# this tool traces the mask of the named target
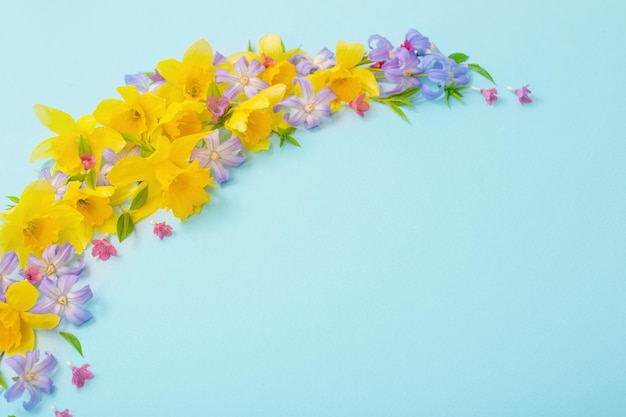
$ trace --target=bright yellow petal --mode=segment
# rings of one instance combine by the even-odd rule
[[[270,34],[262,37],[259,42],[259,54],[264,54],[273,58],[276,59],[276,57],[284,52],[284,46],[281,39],[279,35],[275,34]]]
[[[60,320],[59,316],[52,314],[37,314],[26,312],[21,314],[23,321],[34,328],[49,329],[55,328],[59,324]]]
[[[125,86],[121,86],[117,88],[117,90],[120,95],[125,101],[130,102],[136,102],[139,98],[140,97],[139,92],[136,86],[132,85],[127,85]]]
[[[365,68],[355,68],[351,70],[353,75],[359,79],[363,90],[371,97],[377,97],[380,93],[378,84],[373,73],[369,70]]]
[[[6,304],[11,308],[18,311],[25,312],[34,306],[38,298],[38,290],[30,282],[23,280],[10,285],[6,292]]]
[[[337,44],[336,58],[337,66],[346,69],[354,68],[364,57],[365,49],[364,45],[357,42],[352,42],[352,43],[340,41]]]
[[[41,122],[43,124],[52,131],[59,134],[63,134],[73,132],[76,130],[76,125],[74,119],[68,114],[60,110],[39,104],[34,104],[34,110],[36,115]]]
[[[188,48],[183,57],[183,63],[185,66],[190,65],[194,65],[199,66],[205,68],[210,68],[213,64],[214,54],[212,49],[209,43],[204,39],[200,39],[195,42]]]
[[[156,67],[160,75],[166,80],[170,83],[174,85],[180,85],[182,81],[183,68],[181,63],[175,59],[167,59],[161,61],[157,63]]]

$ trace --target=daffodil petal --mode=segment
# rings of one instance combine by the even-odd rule
[[[336,48],[336,62],[338,66],[347,69],[354,68],[363,58],[365,51],[365,47],[361,43],[355,42],[348,42],[338,41]]]
[[[39,120],[49,129],[54,132],[60,134],[70,133],[76,131],[76,124],[72,116],[60,110],[39,104],[34,104],[34,111]]]
[[[28,310],[34,306],[38,298],[38,290],[31,283],[26,280],[19,281],[8,287],[6,294],[6,303],[12,308],[19,311],[24,312]]]

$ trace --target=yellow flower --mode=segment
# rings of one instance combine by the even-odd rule
[[[45,248],[54,243],[62,244],[68,242],[75,246],[77,253],[81,253],[92,237],[81,228],[77,228],[83,217],[80,213],[60,201],[55,201],[54,190],[45,179],[39,179],[26,186],[17,205],[7,211],[0,214],[0,235],[2,239],[0,243],[0,252],[15,250],[20,260],[21,265],[25,264],[30,253],[39,256]]]
[[[351,43],[339,41],[336,47],[336,64],[333,68],[318,71],[308,77],[316,89],[326,86],[330,87],[337,97],[332,104],[332,110],[337,111],[340,107],[342,103],[348,103],[356,98],[363,93],[367,93],[369,97],[374,97],[380,95],[378,84],[372,72],[365,68],[356,68],[364,56],[365,50],[364,46],[358,42]]]
[[[255,152],[261,150],[267,150],[270,145],[269,136],[272,131],[285,124],[282,120],[279,114],[274,113],[273,108],[276,104],[282,100],[286,91],[286,86],[283,84],[278,84],[261,91],[255,96],[235,107],[229,120],[225,123],[225,127],[238,135],[241,141],[247,149]]]
[[[78,181],[70,181],[62,199],[83,216],[83,221],[80,223],[86,227],[86,233],[92,235],[94,229],[103,233],[111,233],[115,231],[115,225],[116,217],[109,198],[115,194],[115,188],[111,186],[99,186],[94,189],[87,187],[80,188],[81,183]]]
[[[206,102],[208,88],[211,82],[214,81],[214,65],[213,67],[214,54],[210,45],[206,40],[200,39],[190,46],[184,54],[182,62],[175,59],[168,59],[160,61],[156,66],[157,70],[167,82],[159,88],[158,95],[165,98],[170,102],[189,100]]]
[[[290,89],[297,74],[297,71],[294,65],[287,60],[298,51],[296,50],[285,51],[284,45],[279,35],[273,34],[269,34],[260,39],[259,44],[259,54],[262,58],[260,62],[265,63],[266,69],[261,75],[261,78],[269,84],[273,85],[281,83],[286,85]]]
[[[120,132],[127,132],[132,133],[138,136],[149,131],[155,127],[159,118],[164,114],[166,105],[163,98],[151,93],[140,94],[135,86],[124,86],[116,88],[123,100],[115,99],[108,99],[101,101],[93,115],[103,125],[108,126]]]
[[[172,142],[164,136],[159,137],[155,147],[155,152],[147,158],[133,156],[125,158],[116,163],[108,175],[108,179],[115,187],[124,186],[141,182],[136,192],[148,187],[148,195],[146,203],[140,208],[131,212],[134,223],[151,214],[160,207],[172,211],[175,216],[182,220],[186,219],[190,215],[200,212],[203,204],[210,201],[210,196],[205,188],[209,186],[215,186],[209,168],[200,168],[196,159],[193,163],[189,162],[192,149],[207,133],[202,133],[181,137]]]
[[[47,158],[53,158],[56,162],[56,169],[60,170],[66,174],[73,175],[83,173],[84,168],[79,153],[79,144],[81,136],[87,143],[96,159],[96,166],[100,167],[102,151],[106,148],[110,148],[116,152],[120,151],[126,144],[121,135],[113,129],[106,127],[97,127],[97,120],[91,115],[84,116],[75,121],[68,113],[52,108],[38,104],[34,106],[35,113],[41,122],[49,129],[59,135],[47,139],[36,146],[30,157],[30,162]]]
[[[39,295],[37,289],[27,281],[25,280],[10,285],[6,293],[6,302],[0,302],[0,351],[5,353],[10,356],[16,354],[20,354],[24,355],[26,351],[33,350],[35,343],[35,337],[33,328],[51,329],[57,326],[60,320],[59,316],[52,314],[36,314],[28,312],[35,304]]]
[[[160,119],[158,127],[153,136],[158,137],[160,133],[165,135],[172,139],[201,132],[204,128],[205,122],[211,121],[211,115],[206,106],[206,104],[187,100],[183,102],[175,102],[170,104],[164,114]]]

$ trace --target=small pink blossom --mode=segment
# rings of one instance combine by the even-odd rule
[[[221,117],[225,114],[230,104],[229,99],[224,96],[218,98],[214,96],[209,96],[207,100],[207,108],[212,115],[212,123],[216,124]]]
[[[165,237],[171,236],[172,232],[172,226],[168,225],[164,222],[155,223],[153,222],[154,227],[153,228],[153,233],[157,236],[162,240]]]
[[[85,364],[80,367],[71,366],[72,368],[72,384],[78,388],[82,388],[84,385],[86,380],[89,380],[93,378],[93,373],[87,369],[91,364]]]
[[[92,249],[92,256],[96,257],[103,261],[107,260],[112,256],[116,256],[117,252],[116,248],[108,242],[106,235],[102,240],[95,239],[90,242],[94,245]]]
[[[349,103],[350,106],[360,117],[364,117],[364,112],[368,111],[370,107],[368,103],[364,100],[365,98],[365,94],[361,94],[355,99]]]
[[[55,417],[73,417],[69,412],[68,408],[62,411],[59,411],[55,409]]]
[[[80,158],[85,171],[87,171],[92,168],[96,165],[96,162],[95,155],[87,153],[84,153]]]
[[[527,85],[523,86],[518,89],[514,89],[510,87],[506,88],[516,94],[521,105],[533,102],[529,95],[531,92],[528,88],[528,83]]]
[[[266,68],[276,64],[276,61],[263,53],[262,55],[263,61],[263,66]]]
[[[34,285],[40,282],[43,278],[40,270],[39,267],[35,266],[31,266],[24,270],[24,278]]]
[[[498,99],[497,94],[498,93],[496,88],[488,88],[486,89],[482,89],[478,90],[483,94],[488,105],[490,105],[495,101]]]

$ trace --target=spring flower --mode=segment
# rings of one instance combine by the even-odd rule
[[[6,359],[6,363],[17,373],[17,380],[4,394],[7,402],[11,402],[21,397],[25,391],[29,391],[30,397],[29,402],[24,402],[23,406],[25,410],[31,410],[42,400],[41,392],[48,394],[51,392],[53,381],[48,375],[56,366],[57,362],[55,358],[52,354],[46,352],[46,358],[39,362],[40,353],[39,350],[25,352],[25,356],[19,355],[14,355]]]
[[[296,54],[290,58],[290,62],[295,65],[299,74],[306,76],[311,74],[318,70],[330,68],[336,64],[333,52],[326,48],[323,48],[313,60],[308,56],[304,54]]]
[[[214,96],[210,96],[207,100],[207,108],[210,112],[212,116],[212,123],[216,124],[221,117],[225,114],[230,104],[228,97],[222,97],[224,96],[218,98]]]
[[[80,156],[81,162],[85,171],[87,171],[94,167],[96,164],[96,160],[95,155],[89,153],[85,153]]]
[[[220,83],[224,82],[230,85],[224,92],[224,96],[230,99],[235,98],[242,90],[247,98],[251,98],[261,90],[270,86],[264,81],[257,77],[266,69],[258,60],[254,59],[249,63],[243,55],[233,65],[236,75],[233,75],[224,69],[216,69],[215,74],[216,82]]]
[[[364,113],[370,109],[369,102],[365,101],[365,94],[361,94],[354,100],[349,103],[349,105],[360,117],[364,117]]]
[[[321,123],[321,117],[330,117],[330,101],[336,98],[335,94],[328,87],[324,87],[315,94],[311,82],[307,79],[298,79],[297,81],[301,87],[302,97],[292,96],[283,100],[274,107],[274,111],[278,111],[284,107],[290,107],[296,110],[296,113],[292,116],[286,113],[284,119],[293,126],[304,124],[308,130],[317,126]]]
[[[206,186],[214,186],[209,169],[200,167],[197,161],[189,162],[192,150],[195,146],[206,134],[201,133],[178,138],[171,143],[166,137],[162,136],[157,140],[154,152],[146,158],[130,156],[122,159],[115,164],[108,175],[109,181],[116,187],[129,185],[141,182],[142,184],[138,190],[148,189],[148,196],[144,205],[131,213],[134,222],[151,214],[160,207],[172,211],[175,216],[182,220],[193,214],[200,212],[204,204],[210,201],[210,196],[206,190]]]
[[[9,286],[17,281],[8,277],[16,269],[19,264],[19,260],[15,252],[9,251],[4,255],[0,261],[0,301],[5,301],[5,297],[6,291]]]
[[[30,311],[36,314],[51,313],[67,320],[75,326],[79,326],[92,318],[93,315],[79,306],[90,300],[93,297],[89,284],[76,291],[71,290],[78,280],[78,275],[61,275],[56,282],[50,279],[45,279],[39,287],[39,291],[49,299],[39,303]]]
[[[230,176],[229,171],[223,166],[238,167],[246,160],[246,155],[242,151],[243,145],[237,136],[234,136],[220,144],[219,131],[216,130],[202,139],[207,148],[194,148],[191,154],[191,160],[196,159],[200,160],[199,166],[205,168],[210,168],[215,179],[216,183],[220,184],[229,180]]]
[[[166,136],[172,140],[178,139],[180,137],[195,134],[204,130],[206,123],[211,119],[211,115],[204,103],[187,100],[186,101],[170,103],[165,112],[159,120],[158,127],[151,134],[152,139],[150,141],[151,145],[154,145],[155,141],[161,134]]]
[[[131,74],[125,75],[124,80],[126,85],[130,85],[134,86],[142,93],[155,93],[164,82],[164,80],[156,70],[154,73],[149,74],[143,73]]]
[[[32,284],[35,285],[42,281],[43,277],[41,273],[39,268],[35,266],[30,266],[23,271],[23,278]]]
[[[262,37],[259,41],[259,54],[262,58],[265,69],[260,77],[271,86],[281,84],[291,87],[294,79],[297,74],[296,67],[288,59],[295,54],[296,50],[285,51],[284,45],[279,35],[275,34],[270,34]]]
[[[514,89],[511,87],[507,87],[508,90],[511,91],[516,94],[519,100],[520,104],[524,105],[532,102],[532,99],[528,96],[531,92],[528,88],[528,84],[524,86],[523,86],[518,89]]]
[[[79,144],[81,140],[88,144],[96,160],[95,166],[100,166],[102,151],[107,147],[119,152],[126,144],[120,133],[108,127],[98,126],[97,120],[91,115],[82,116],[76,121],[67,113],[53,108],[41,105],[34,105],[36,115],[43,124],[58,135],[47,139],[36,146],[30,157],[30,162],[51,158],[56,161],[56,169],[60,170],[66,174],[75,175],[83,173],[84,166],[79,153]]]
[[[368,38],[368,45],[371,50],[368,55],[371,60],[377,62],[384,62],[392,58],[394,54],[394,48],[392,43],[386,38],[380,35],[376,34],[372,35]],[[374,46],[371,44],[374,43]]]
[[[158,223],[152,222],[153,226],[153,233],[161,240],[165,239],[163,238],[171,236],[172,232],[172,226],[168,225],[164,222],[160,222]]]
[[[166,104],[165,100],[152,93],[140,94],[139,90],[133,85],[117,87],[117,91],[123,99],[106,99],[100,102],[93,114],[97,121],[106,126],[108,126],[120,132],[127,132],[138,136],[149,131],[156,125],[158,120],[165,112]]]
[[[93,188],[82,186],[78,181],[73,181],[68,184],[68,188],[64,196],[62,201],[70,206],[83,216],[82,221],[75,227],[84,229],[86,235],[93,236],[94,229],[103,233],[115,231],[116,215],[113,209],[110,199],[116,190],[111,186],[97,186]]]
[[[282,84],[277,84],[263,90],[257,95],[235,107],[229,120],[225,123],[225,127],[238,136],[241,141],[247,149],[254,152],[268,149],[270,145],[269,136],[273,130],[282,122],[279,115],[272,110],[284,97],[286,90],[286,86]]]
[[[17,253],[21,265],[25,265],[30,253],[39,256],[45,248],[56,242],[62,244],[69,241],[76,248],[76,252],[82,252],[91,237],[85,230],[75,227],[82,222],[82,215],[74,209],[60,201],[55,200],[55,191],[45,179],[39,179],[26,186],[21,196],[18,204],[9,210],[0,214],[0,234],[3,238],[0,242],[0,250],[13,250]]]
[[[84,262],[82,258],[77,259],[78,266],[69,266],[68,264],[73,258],[76,252],[75,247],[68,243],[62,245],[54,244],[46,248],[42,254],[41,259],[31,254],[28,260],[28,268],[37,268],[42,278],[55,280],[58,276],[67,274],[78,275],[81,273],[84,267]]]
[[[93,378],[93,373],[88,370],[90,364],[85,364],[79,367],[74,366],[68,362],[72,369],[72,384],[78,388],[82,388],[84,385],[86,380],[89,380]]]
[[[159,73],[166,81],[158,90],[158,95],[167,99],[167,102],[188,100],[206,102],[208,87],[214,79],[214,53],[209,43],[205,39],[200,39],[191,45],[184,54],[182,61],[171,59],[161,60],[156,66]]]
[[[396,93],[411,87],[416,87],[421,85],[420,80],[413,75],[423,72],[419,64],[420,64],[419,60],[415,54],[406,49],[401,48],[392,60],[388,61],[382,66],[385,76],[389,82],[396,84],[396,87],[385,93]]]
[[[421,55],[428,53],[432,53],[435,49],[434,45],[432,45],[428,38],[424,36],[419,32],[414,29],[410,29],[405,36],[405,40],[401,47]]]
[[[483,96],[484,96],[487,103],[487,104],[491,105],[492,103],[493,102],[497,100],[497,89],[495,88],[488,88],[486,89],[481,89],[479,90]]]
[[[108,260],[112,256],[116,256],[117,252],[116,248],[110,243],[109,244],[108,239],[106,236],[101,239],[96,239],[92,240],[92,244],[94,245],[92,249],[92,256],[104,261]]]
[[[34,348],[35,338],[33,328],[38,328],[51,329],[55,327],[59,324],[60,318],[53,314],[36,314],[28,311],[35,305],[39,294],[37,289],[27,281],[23,280],[15,283],[9,286],[6,292],[6,302],[0,302],[0,352],[5,352],[9,355],[20,353],[22,354]]]
[[[53,405],[52,408],[55,413],[55,417],[74,417],[70,414],[69,409],[66,409],[62,411],[57,410]]]
[[[423,57],[421,64],[423,71],[428,77],[423,77],[421,89],[422,95],[428,100],[433,100],[441,97],[444,93],[445,87],[453,83],[457,86],[461,86],[465,85],[469,82],[470,78],[469,68],[464,64],[458,64],[453,60],[445,56],[437,54],[430,54]]]
[[[45,178],[54,190],[55,192],[55,200],[61,200],[67,188],[67,181],[70,176],[65,174],[61,171],[57,171],[51,176],[50,168],[46,167],[40,171],[39,178]]]

